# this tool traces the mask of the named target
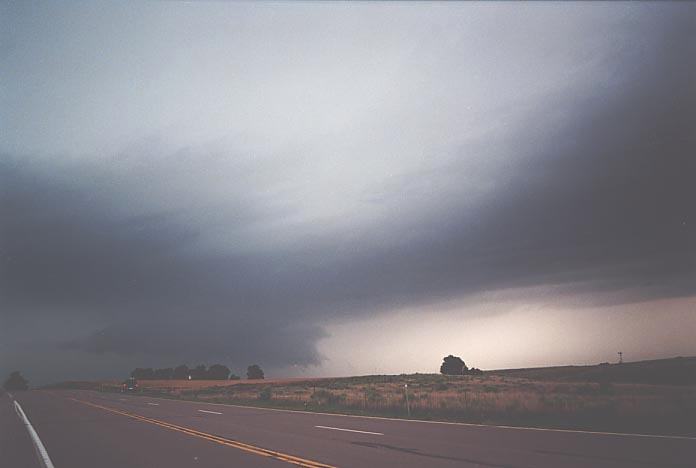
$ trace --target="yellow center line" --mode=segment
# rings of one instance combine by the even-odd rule
[[[90,402],[73,398],[69,398],[73,401],[97,408],[134,419],[153,424],[223,445],[232,447],[261,456],[269,457],[299,466],[310,468],[337,468],[333,466],[291,455],[263,448],[226,438],[210,434],[189,428],[128,412],[122,411]]]

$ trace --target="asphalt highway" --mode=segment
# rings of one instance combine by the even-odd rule
[[[423,422],[295,412],[150,398],[140,396],[82,391],[47,391],[33,390],[13,395],[42,443],[54,468],[223,467],[268,467],[297,466],[314,467],[434,467],[553,468],[624,468],[628,467],[691,468],[696,467],[696,438],[628,435]],[[45,467],[8,394],[0,397],[0,467]]]

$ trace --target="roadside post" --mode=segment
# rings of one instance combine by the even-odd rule
[[[408,384],[406,383],[404,384],[406,401],[407,408],[407,412],[409,419],[411,416],[410,405],[408,391]]]

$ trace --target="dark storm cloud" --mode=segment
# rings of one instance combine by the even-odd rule
[[[122,188],[158,185],[157,173],[167,173],[165,158],[139,174],[141,178],[94,193],[101,177],[88,168],[65,178],[33,165],[32,159],[4,155],[0,164],[2,235],[2,264],[0,290],[4,322],[29,323],[57,314],[68,322],[53,345],[56,349],[132,357],[133,365],[171,365],[183,362],[222,360],[240,366],[255,361],[274,367],[317,364],[322,360],[315,345],[325,334],[320,324],[342,317],[363,317],[399,306],[426,304],[479,292],[515,287],[550,286],[569,301],[577,296],[619,302],[696,294],[696,182],[696,89],[696,37],[692,18],[684,17],[661,25],[663,36],[657,48],[628,62],[605,65],[612,72],[627,76],[606,88],[600,81],[586,95],[552,95],[530,112],[528,120],[508,136],[516,154],[506,171],[496,177],[497,187],[471,211],[460,208],[465,200],[444,196],[435,209],[417,214],[408,211],[361,235],[348,231],[330,236],[305,237],[276,247],[226,251],[200,248],[207,224],[182,221],[183,211],[174,206],[145,214],[120,207],[137,204]],[[436,186],[441,178],[466,180],[469,167],[456,161],[439,172],[418,174],[395,190],[406,193],[425,179]],[[265,218],[241,202],[232,226],[262,222]],[[193,160],[204,166],[210,156],[190,150]],[[136,159],[151,152],[135,146],[127,156]]]
[[[265,298],[270,293],[262,271],[269,269],[268,259],[214,258],[192,255],[188,247],[197,239],[197,233],[174,223],[171,214],[117,217],[110,208],[94,202],[90,193],[73,184],[66,187],[9,162],[13,158],[5,157],[0,172],[2,187],[2,230],[3,264],[0,291],[5,321],[42,320],[44,314],[95,319],[107,323],[105,327],[63,343],[63,349],[80,349],[100,353],[110,352],[187,360],[225,358],[239,364],[253,360],[261,360],[269,365],[319,363],[314,344],[324,333],[312,324],[297,324],[281,305]],[[70,321],[70,327],[83,328]]]
[[[630,74],[620,86],[603,87],[599,81],[588,96],[555,96],[532,115],[511,139],[522,164],[513,165],[499,180],[500,188],[480,205],[475,216],[468,212],[460,215],[459,200],[445,201],[435,215],[423,214],[417,224],[433,227],[425,234],[400,244],[399,240],[409,232],[393,231],[396,248],[354,247],[356,254],[332,274],[333,265],[321,277],[333,277],[332,285],[323,285],[335,301],[339,296],[357,308],[375,307],[380,300],[392,306],[431,301],[461,293],[540,285],[552,286],[571,303],[576,295],[583,295],[582,303],[624,303],[654,298],[690,295],[696,293],[696,140],[696,38],[693,18],[687,16],[671,23],[657,47],[638,57],[638,62],[607,65],[617,73]],[[541,129],[559,115],[567,120],[550,135]],[[455,165],[446,169],[466,178],[465,172]]]

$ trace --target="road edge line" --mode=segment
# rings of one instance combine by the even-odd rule
[[[15,411],[18,415],[27,429],[32,440],[32,442],[35,448],[40,462],[44,468],[54,468],[54,466],[45,447],[39,437],[37,432],[31,424],[28,418],[24,412],[21,406],[17,401],[13,399]]]

